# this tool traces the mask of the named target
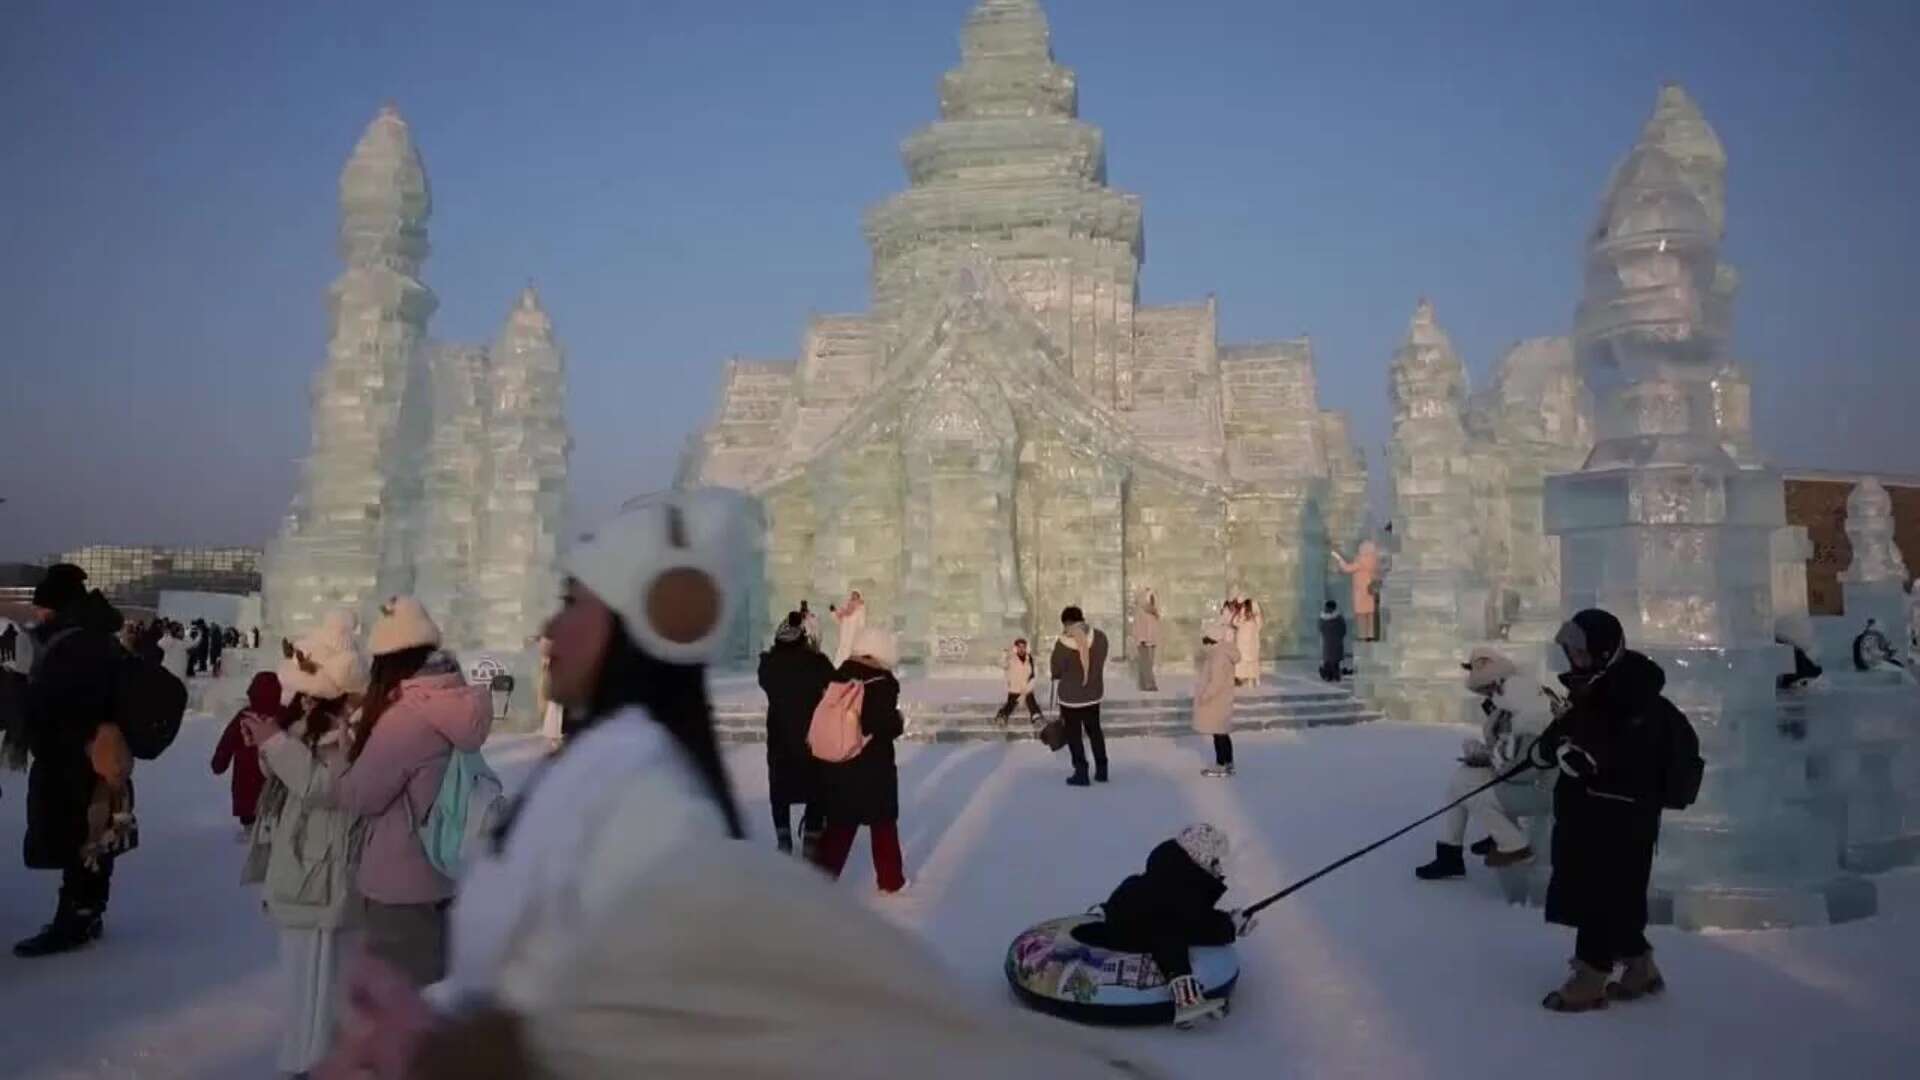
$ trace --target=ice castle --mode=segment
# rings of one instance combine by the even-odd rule
[[[269,547],[264,574],[266,616],[275,634],[297,635],[331,608],[348,607],[367,619],[381,600],[395,593],[418,593],[441,626],[447,644],[466,653],[495,654],[508,669],[525,667],[530,643],[558,601],[557,557],[565,504],[569,445],[564,408],[564,361],[549,318],[531,285],[522,292],[492,347],[430,341],[427,328],[438,301],[421,279],[431,202],[427,176],[405,119],[389,104],[368,125],[341,174],[340,250],[347,267],[328,290],[332,327],[327,356],[312,388],[312,447],[283,529]]]
[[[797,359],[729,363],[717,419],[693,440],[679,481],[739,488],[756,495],[764,516],[764,550],[751,606],[736,635],[739,654],[761,647],[774,621],[805,597],[816,604],[861,589],[873,621],[899,631],[903,659],[928,671],[991,666],[1014,636],[1056,632],[1059,609],[1076,603],[1123,648],[1126,598],[1151,586],[1167,619],[1161,651],[1169,661],[1188,656],[1224,596],[1243,592],[1264,606],[1267,655],[1308,651],[1327,584],[1330,545],[1351,550],[1365,512],[1366,468],[1342,415],[1319,408],[1312,345],[1305,339],[1236,345],[1219,342],[1214,302],[1154,307],[1139,302],[1144,240],[1141,200],[1108,185],[1102,132],[1078,118],[1076,75],[1054,61],[1047,19],[1035,0],[980,0],[964,26],[961,63],[940,82],[940,120],[909,137],[901,148],[911,186],[868,212],[864,230],[872,254],[870,312],[813,319]]]

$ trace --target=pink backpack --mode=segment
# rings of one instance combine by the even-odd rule
[[[864,700],[865,681],[830,682],[813,713],[807,736],[807,743],[814,757],[828,763],[845,763],[857,757],[871,740],[871,736],[862,732],[860,724]]]

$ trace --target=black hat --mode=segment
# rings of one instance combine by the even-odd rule
[[[83,601],[87,594],[85,583],[87,579],[85,571],[72,563],[59,563],[49,566],[33,593],[32,602],[34,606],[58,612],[63,611]]]

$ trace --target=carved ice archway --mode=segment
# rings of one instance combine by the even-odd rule
[[[1019,437],[1012,407],[990,364],[983,363],[964,340],[950,343],[927,384],[905,409],[900,435],[904,477],[902,568],[902,658],[945,668],[985,668],[997,664],[999,653],[1026,623],[1027,610],[1017,574],[1014,538],[1014,499]]]

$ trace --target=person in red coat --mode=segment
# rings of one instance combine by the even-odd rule
[[[257,750],[246,734],[242,720],[250,714],[267,718],[279,724],[281,716],[281,686],[274,672],[266,671],[254,675],[247,692],[248,705],[236,713],[218,741],[211,762],[212,771],[218,776],[232,768],[232,812],[243,828],[250,830],[255,820],[257,803],[264,785],[264,778]]]

